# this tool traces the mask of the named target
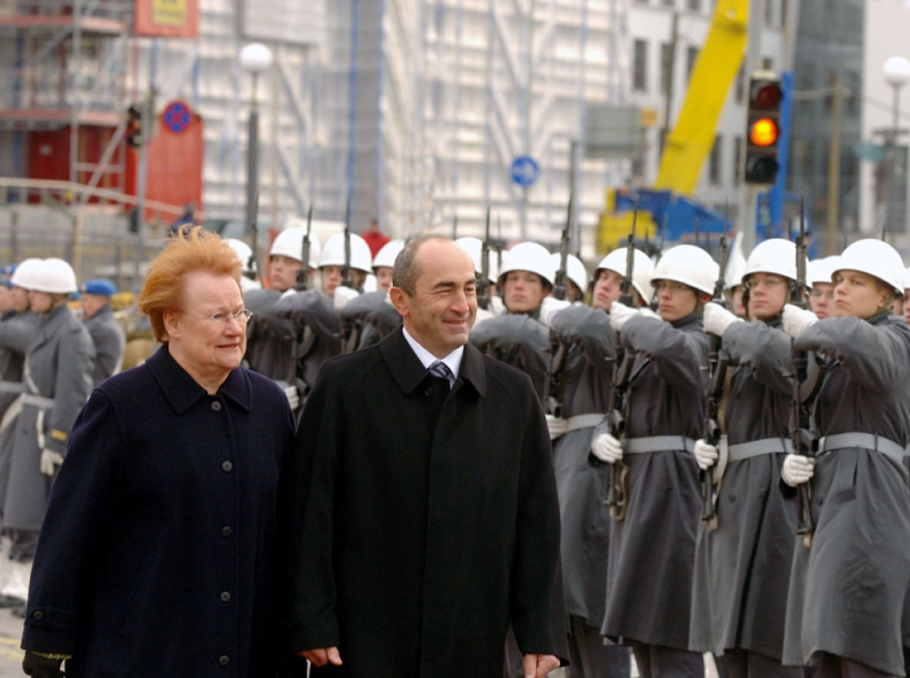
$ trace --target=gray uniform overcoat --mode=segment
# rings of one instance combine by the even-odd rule
[[[700,491],[695,460],[682,441],[684,437],[693,440],[700,438],[704,414],[704,376],[707,365],[708,338],[702,330],[702,315],[698,311],[671,324],[641,315],[628,320],[619,337],[628,350],[638,352],[628,391],[629,413],[627,420],[628,437],[679,436],[680,444],[664,451],[624,455],[623,461],[628,467],[628,508],[624,521],[613,523],[610,538],[605,617],[602,632],[609,637],[685,650],[689,649],[689,627],[696,534],[700,513]],[[607,430],[603,423],[596,433]]]
[[[845,657],[893,675],[904,675],[901,635],[902,605],[910,576],[910,497],[906,468],[899,462],[878,451],[856,447],[819,455],[811,483],[811,504],[815,527],[813,545],[806,549],[800,536],[796,541],[787,607],[784,653],[784,664],[809,664],[817,651]],[[902,446],[907,445],[910,416],[910,326],[881,314],[868,320],[849,318],[824,318],[807,329],[796,341],[797,348],[828,354],[830,361],[815,408],[815,425],[820,436],[857,432],[879,435]]]
[[[748,650],[781,660],[787,594],[796,526],[796,508],[793,493],[783,493],[780,484],[780,470],[786,453],[782,451],[730,462],[716,491],[717,529],[711,532],[704,521],[699,522],[692,614],[692,650],[720,654],[731,649]],[[790,338],[781,331],[779,318],[775,323],[733,323],[723,335],[723,347],[733,365],[739,365],[731,381],[725,412],[726,430],[730,446],[777,437],[782,445],[788,440],[792,395]]]
[[[557,440],[554,449],[554,460],[561,511],[561,550],[566,610],[570,614],[585,619],[588,625],[600,628],[604,616],[606,576],[611,518],[605,505],[607,470],[605,465],[594,467],[588,461],[594,429],[593,425],[568,432]],[[613,335],[607,314],[600,310],[582,306],[571,306],[553,316],[551,331],[569,346],[562,375],[562,390],[563,416],[569,420],[579,415],[605,412],[611,385],[611,368],[607,361],[613,354]]]
[[[89,318],[83,320],[95,347],[96,357],[93,375],[93,387],[120,371],[125,347],[125,334],[120,324],[114,316],[112,306],[108,303]]]
[[[44,316],[26,355],[24,380],[28,394],[52,400],[46,407],[23,403],[22,410],[16,421],[10,461],[10,479],[3,507],[4,528],[36,531],[40,529],[46,510],[51,480],[40,472],[40,459],[43,448],[64,454],[72,425],[91,392],[92,386],[91,378],[95,353],[88,331],[65,304]]]

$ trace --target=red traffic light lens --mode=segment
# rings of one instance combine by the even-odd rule
[[[764,147],[768,147],[777,142],[779,135],[779,129],[777,124],[772,118],[757,118],[751,123],[749,131],[749,143],[755,146]]]
[[[754,85],[751,94],[751,104],[752,108],[766,110],[777,108],[781,103],[783,96],[782,90],[778,84],[771,82],[766,82]]]

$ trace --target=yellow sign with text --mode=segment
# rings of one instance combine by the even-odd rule
[[[187,21],[187,7],[186,0],[152,0],[152,23],[164,26],[175,26],[183,27]]]

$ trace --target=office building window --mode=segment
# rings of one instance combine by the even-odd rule
[[[642,92],[647,91],[647,42],[637,38],[634,42],[633,73],[633,90]]]
[[[743,103],[745,96],[745,76],[744,65],[741,65],[738,72],[735,85],[735,99],[737,103]]]
[[[687,6],[689,10],[696,11],[700,11],[702,4],[701,0],[687,0]]]
[[[737,136],[734,140],[733,182],[733,186],[739,186],[741,179],[741,170],[740,166],[742,161],[743,143],[743,137]]]
[[[765,11],[764,22],[767,27],[773,27],[774,23],[774,7],[775,3],[774,0],[765,0]]]
[[[710,156],[709,165],[709,180],[712,185],[719,185],[721,181],[722,151],[722,137],[717,135],[713,144]]]
[[[671,74],[670,70],[671,64],[671,43],[661,43],[661,93],[667,96],[670,90],[670,80]]]
[[[699,53],[699,48],[696,46],[689,46],[687,49],[687,82],[689,78],[690,78]]]

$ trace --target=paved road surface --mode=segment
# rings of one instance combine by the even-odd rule
[[[24,676],[21,667],[22,656],[23,652],[19,648],[23,620],[15,617],[6,609],[0,609],[0,678],[20,677]]]
[[[19,647],[22,625],[22,620],[15,617],[6,609],[0,609],[0,678],[24,677],[21,669],[22,653]],[[710,659],[707,664],[706,678],[718,678]],[[564,678],[564,671],[560,670],[551,674],[552,678]],[[633,669],[633,676],[638,675]]]

